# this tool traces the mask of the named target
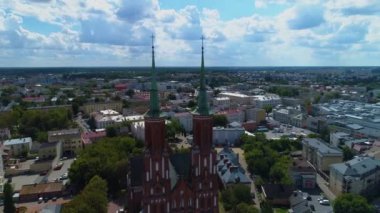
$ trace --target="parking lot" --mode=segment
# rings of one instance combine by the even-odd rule
[[[63,175],[64,173],[68,173],[68,169],[69,169],[74,160],[73,158],[71,159],[62,160],[63,164],[62,168],[58,170],[51,170],[51,171],[48,175],[47,181],[48,180],[49,182],[53,182]]]
[[[312,190],[304,190],[304,192],[308,193],[311,198],[312,199],[308,201],[308,204],[309,206],[312,205],[314,206],[315,210],[314,212],[319,213],[332,213],[333,211],[333,207],[332,209],[331,201],[329,205],[322,205],[320,204],[318,199],[321,198],[321,190],[317,188],[318,189]]]
[[[299,128],[292,126],[281,124],[279,127],[274,129],[267,132],[265,132],[267,139],[279,139],[283,136],[286,136],[296,138],[299,136],[306,136],[313,133],[310,130]]]

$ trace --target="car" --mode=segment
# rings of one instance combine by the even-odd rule
[[[57,197],[53,197],[52,200],[52,201],[56,201],[57,199]]]
[[[312,199],[311,195],[310,197],[309,195],[307,198],[308,201],[311,201]]]
[[[43,201],[43,197],[39,197],[38,202],[38,203],[42,203]]]
[[[330,205],[330,201],[326,199],[325,199],[318,202],[322,205]]]
[[[125,212],[124,208],[121,208],[117,210],[116,213],[124,213]]]
[[[60,178],[60,180],[63,180],[68,179],[68,173],[64,173]]]
[[[313,211],[315,211],[315,206],[312,204],[310,204],[310,209]]]
[[[54,170],[60,170],[62,168],[63,164],[63,162],[59,162],[61,163],[56,164],[54,168]]]

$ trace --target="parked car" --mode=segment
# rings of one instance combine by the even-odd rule
[[[326,199],[325,199],[318,202],[322,205],[330,205],[330,201]]]
[[[62,168],[63,164],[63,162],[59,162],[61,163],[56,164],[54,168],[54,170],[60,170]]]

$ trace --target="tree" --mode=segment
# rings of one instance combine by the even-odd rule
[[[266,105],[262,108],[267,112],[265,113],[269,113],[272,112],[273,108],[271,105]]]
[[[93,116],[91,116],[87,122],[87,124],[88,124],[90,129],[93,130],[97,129],[96,128],[96,124],[95,117]]]
[[[135,93],[136,92],[132,89],[128,89],[126,92],[126,95],[130,97],[130,98],[134,98],[133,97]]]
[[[271,204],[267,201],[263,201],[260,205],[261,211],[261,213],[272,213],[274,212]]]
[[[7,182],[4,186],[4,213],[14,213],[16,211],[13,199],[13,190],[11,184]]]
[[[107,206],[108,202],[107,197],[107,182],[98,176],[93,176],[82,192],[78,195],[71,201],[63,207],[63,213],[79,213],[96,212],[103,213],[107,212]]]
[[[363,197],[359,195],[353,194],[347,193],[349,194],[345,194],[338,196],[334,202],[333,207],[335,213],[374,213],[375,211],[374,207],[368,204],[367,200]]]
[[[193,100],[190,100],[188,103],[187,107],[189,108],[193,108],[196,107],[197,103]]]
[[[168,95],[168,100],[176,100],[176,98],[175,94],[171,93]]]
[[[109,137],[116,137],[118,134],[117,130],[115,126],[110,126],[106,127],[106,136]]]
[[[236,207],[236,212],[239,213],[259,213],[260,211],[256,208],[254,206],[246,204],[247,203],[239,203]]]
[[[71,166],[69,170],[69,176],[71,183],[76,186],[77,189],[82,189],[90,180],[93,176],[98,175],[107,181],[110,194],[116,193],[125,187],[124,180],[126,176],[126,171],[122,169],[123,165],[127,165],[129,163],[125,160],[133,156],[142,152],[143,143],[137,143],[134,139],[127,137],[115,137],[111,138],[105,138],[82,151],[80,155],[77,159]]]
[[[237,184],[232,186],[231,186],[226,189],[222,191],[222,199],[224,207],[227,210],[236,209],[238,204],[240,203],[244,203],[248,204],[251,203],[251,198],[250,189],[248,186],[241,184]]]
[[[343,154],[343,161],[347,161],[353,159],[355,155],[354,154],[352,150],[348,147],[344,145],[342,148]]]
[[[219,126],[226,127],[228,123],[227,117],[224,115],[213,115],[213,126]]]

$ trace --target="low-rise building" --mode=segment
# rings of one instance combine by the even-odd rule
[[[60,157],[62,154],[62,143],[60,142],[52,142],[50,143],[43,143],[39,145],[38,150],[38,155],[39,159],[50,159],[55,157],[58,156]]]
[[[223,92],[218,95],[221,97],[228,97],[230,99],[230,103],[237,106],[240,105],[250,105],[251,103],[251,96],[246,95],[244,94],[232,92]]]
[[[235,128],[228,128],[218,127],[214,127],[213,130],[213,144],[217,146],[233,146],[237,145],[240,141],[240,137],[245,133],[245,129],[241,127]]]
[[[94,132],[90,131],[92,132],[85,132],[81,134],[81,138],[83,147],[85,147],[92,144],[101,139],[105,137],[106,137],[106,131],[98,131]]]
[[[249,108],[245,110],[245,120],[248,121],[253,121],[257,124],[259,124],[264,121],[266,120],[266,111],[264,109],[258,108]]]
[[[60,197],[63,195],[64,185],[60,182],[50,182],[52,183],[31,184],[22,186],[21,190],[20,191],[20,196],[19,198],[20,202],[29,202],[36,201],[41,197],[50,199],[54,197]]]
[[[230,108],[230,97],[217,97],[213,99],[213,107],[218,109],[221,110],[225,110]]]
[[[306,126],[306,118],[301,111],[301,110],[294,108],[288,107],[286,108],[285,108],[273,110],[273,119],[282,123],[287,124],[298,127],[302,127]]]
[[[81,110],[86,114],[90,114],[90,113],[99,111],[104,110],[110,109],[114,110],[118,112],[122,112],[122,102],[120,101],[118,102],[98,103],[94,103],[86,104],[80,107],[80,111]]]
[[[330,133],[330,143],[335,146],[338,147],[340,145],[344,145],[344,143],[346,140],[351,138],[350,134],[343,132],[333,132],[335,133]]]
[[[9,148],[11,156],[18,156],[24,152],[28,153],[32,146],[32,138],[28,137],[26,138],[20,138],[7,140],[3,143],[6,148]]]
[[[73,129],[69,129],[53,131],[49,131],[48,134],[48,141],[49,143],[54,142],[61,142],[62,144],[62,150],[64,154],[64,152],[73,153],[77,153],[82,147],[80,130],[77,128]]]
[[[255,107],[260,108],[264,108],[265,106],[269,106],[274,107],[280,104],[281,104],[281,99],[278,95],[274,94],[267,94],[265,95],[256,95],[251,98],[253,98],[253,102],[255,106]]]
[[[289,199],[292,194],[294,191],[294,187],[293,185],[273,184],[263,184],[262,186],[262,190],[264,197],[267,201],[273,205],[280,206],[290,206],[290,202]]]
[[[311,189],[315,188],[316,184],[316,173],[315,171],[304,158],[300,157],[301,158],[293,158],[293,162],[291,167],[290,168],[291,177],[293,178],[293,182],[295,187],[299,189]]]
[[[378,188],[380,184],[380,160],[377,160],[371,157],[358,156],[351,160],[343,163],[334,164],[330,166],[330,173],[329,186],[332,192],[338,195],[344,193],[367,194],[372,194],[378,192]]]
[[[227,147],[225,147],[218,153],[217,160],[217,172],[220,180],[223,185],[224,189],[225,188],[231,185],[238,184],[242,184],[246,185],[250,187],[251,183],[252,183],[251,179],[247,176],[246,171],[240,166],[239,159],[239,155],[235,153],[234,153],[232,149]]]
[[[290,203],[290,210],[287,212],[292,213],[312,213],[312,211],[310,207],[310,205],[308,205],[308,200],[303,197],[304,196],[302,191],[294,191],[292,195],[291,195],[289,199]]]
[[[245,120],[245,112],[243,110],[237,109],[230,109],[232,110],[221,111],[215,114],[221,115],[225,115],[229,123],[230,122],[236,122],[243,123]]]
[[[314,138],[305,138],[301,141],[303,146],[302,153],[303,157],[313,165],[317,171],[326,172],[330,171],[330,165],[337,163],[341,163],[343,160],[343,155],[342,151],[337,148],[330,145],[320,139]]]

